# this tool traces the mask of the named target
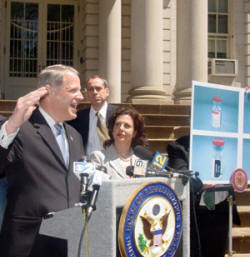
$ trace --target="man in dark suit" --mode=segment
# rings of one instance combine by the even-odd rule
[[[75,120],[70,121],[70,125],[71,125],[82,135],[84,147],[88,156],[92,151],[101,150],[103,147],[102,143],[97,133],[97,128],[96,130],[97,122],[97,118],[96,114],[98,111],[101,115],[105,123],[107,124],[108,120],[112,113],[117,107],[114,105],[108,104],[107,101],[110,91],[107,81],[98,75],[94,75],[87,80],[86,85],[86,96],[90,103],[91,103],[91,107],[79,111]]]
[[[83,99],[78,72],[69,66],[53,65],[42,70],[38,78],[38,89],[18,99],[14,112],[2,126],[0,132],[0,176],[5,173],[8,185],[7,194],[7,205],[0,237],[0,257],[57,257],[67,256],[67,242],[37,234],[43,217],[50,212],[57,211],[71,207],[79,201],[80,191],[80,183],[78,179],[73,173],[73,161],[79,160],[84,153],[80,135],[76,130],[64,122],[76,118],[77,104]],[[56,129],[60,126],[60,132]]]

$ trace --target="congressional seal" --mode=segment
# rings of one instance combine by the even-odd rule
[[[118,239],[120,251],[123,257],[133,257],[137,256],[150,257],[173,257],[179,244],[182,232],[182,212],[180,203],[175,193],[166,183],[160,182],[147,182],[139,187],[132,193],[124,207],[121,217],[119,227]]]

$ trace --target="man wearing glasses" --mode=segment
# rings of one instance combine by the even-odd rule
[[[70,125],[71,125],[82,135],[84,147],[87,155],[96,150],[101,150],[103,147],[103,142],[105,138],[98,133],[98,119],[101,119],[105,127],[104,130],[106,129],[107,131],[106,125],[108,120],[112,113],[117,107],[113,105],[107,103],[107,99],[110,93],[107,81],[99,75],[94,75],[89,78],[86,83],[86,97],[89,101],[91,105],[89,108],[82,110],[78,111],[77,118],[74,120],[70,121]]]

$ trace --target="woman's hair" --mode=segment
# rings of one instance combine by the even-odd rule
[[[121,115],[128,115],[132,118],[134,125],[134,130],[136,133],[135,137],[132,139],[131,146],[132,147],[139,145],[145,146],[147,139],[145,133],[144,119],[143,117],[138,111],[131,107],[118,107],[112,114],[108,121],[108,130],[110,138],[110,139],[105,141],[104,143],[104,147],[110,146],[110,145],[114,143],[113,132],[114,125],[117,118]]]

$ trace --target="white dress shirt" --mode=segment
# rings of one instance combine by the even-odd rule
[[[17,131],[10,134],[7,134],[6,130],[6,126],[7,122],[6,120],[5,122],[2,126],[0,130],[0,143],[1,147],[6,148],[4,149],[8,149],[8,147],[13,141],[17,134],[19,130],[18,128]]]
[[[9,145],[12,143],[16,136],[19,131],[19,129],[15,132],[8,135],[7,136],[6,127],[7,120],[2,126],[0,130],[0,144],[2,148],[8,149]],[[50,127],[55,137],[56,137],[57,132],[54,126],[55,125],[55,121],[45,112],[41,106],[39,106],[39,110],[46,121]],[[64,136],[66,151],[69,152],[68,143],[65,131],[64,126],[62,126],[62,132]]]
[[[86,153],[88,156],[94,151],[99,151],[104,148],[101,145],[99,137],[97,133],[96,127],[97,123],[97,115],[96,117],[97,110],[96,112],[92,106],[91,105],[89,116],[89,132],[87,146]],[[104,104],[104,105],[99,111],[105,123],[106,123],[106,117],[108,105],[106,101]]]
[[[39,106],[39,110],[46,121],[51,129],[56,139],[57,133],[57,131],[54,125],[56,124],[54,120],[53,121],[52,117],[47,114],[41,106]],[[63,124],[64,123],[60,123],[58,124],[62,125],[62,132],[64,141],[65,149],[67,153],[67,159],[66,164],[69,160],[69,149],[68,142],[65,130]]]

